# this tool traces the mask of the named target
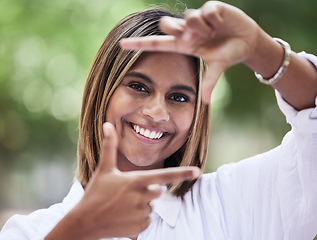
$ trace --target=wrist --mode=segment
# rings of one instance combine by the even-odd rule
[[[260,75],[265,79],[269,79],[273,77],[279,70],[284,59],[284,50],[280,43],[279,43],[271,37],[261,29],[258,36],[255,44],[254,49],[249,58],[243,63],[247,66],[252,70]]]
[[[45,238],[45,240],[57,240],[55,239],[63,240],[76,239],[80,240],[81,239],[91,239],[86,237],[88,236],[85,231],[86,227],[85,225],[82,221],[83,218],[80,217],[74,209],[73,209],[57,223],[57,224]]]
[[[286,42],[278,38],[272,38],[276,41],[283,47],[284,53],[283,60],[278,70],[274,75],[273,77],[269,78],[263,78],[259,73],[255,72],[255,76],[258,78],[261,83],[269,85],[273,85],[275,84],[283,77],[287,70],[290,63],[291,51],[290,45]]]

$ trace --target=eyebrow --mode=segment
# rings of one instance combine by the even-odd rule
[[[128,72],[125,76],[125,77],[129,76],[136,77],[140,78],[144,80],[148,83],[150,84],[154,84],[152,80],[147,76],[141,73],[135,72]]]
[[[131,76],[133,77],[137,77],[142,79],[148,83],[150,84],[154,84],[152,80],[147,76],[141,73],[137,72],[130,72],[126,74],[125,77]],[[197,95],[196,91],[192,87],[179,84],[181,85],[175,85],[170,88],[173,90],[183,90],[191,93],[192,94]]]

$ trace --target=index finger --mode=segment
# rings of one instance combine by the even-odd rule
[[[171,167],[173,168],[168,168],[152,170],[142,171],[139,172],[139,179],[142,184],[142,185],[159,184],[166,184],[174,182],[181,182],[187,180],[193,180],[197,178],[201,175],[201,170],[197,167]]]
[[[172,52],[186,54],[191,54],[191,52],[189,48],[185,46],[183,41],[178,38],[174,36],[166,35],[156,35],[154,36],[150,36],[133,38],[129,38],[121,39],[120,44],[120,45],[123,49],[130,50],[156,51],[165,52]]]

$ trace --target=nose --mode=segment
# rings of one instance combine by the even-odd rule
[[[165,98],[162,96],[153,96],[150,100],[146,101],[141,111],[142,111],[142,114],[149,117],[155,122],[164,122],[169,121],[170,117],[170,114],[166,105]]]

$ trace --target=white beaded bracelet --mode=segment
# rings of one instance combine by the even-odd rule
[[[259,79],[260,82],[268,85],[272,85],[278,82],[279,79],[283,76],[287,69],[290,63],[291,53],[291,49],[290,45],[286,42],[278,38],[272,38],[275,40],[280,44],[281,44],[284,50],[284,56],[283,61],[280,67],[276,73],[273,77],[269,79],[265,79],[259,74],[255,72],[255,76]]]

